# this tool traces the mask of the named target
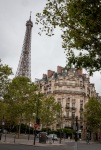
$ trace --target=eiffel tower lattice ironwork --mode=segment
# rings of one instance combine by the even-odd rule
[[[16,74],[16,78],[18,76],[23,76],[28,78],[31,79],[31,33],[33,25],[33,22],[31,20],[31,14],[30,17],[28,21],[26,23],[26,30],[24,40],[21,54],[17,70]]]

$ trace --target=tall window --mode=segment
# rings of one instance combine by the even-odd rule
[[[72,103],[72,107],[74,108],[75,107],[75,103]]]
[[[70,103],[70,98],[69,97],[67,98],[66,99],[67,104],[69,101]]]
[[[83,104],[80,104],[80,108],[83,108]]]
[[[69,122],[67,121],[65,125],[67,127],[69,127]]]
[[[69,109],[70,107],[70,103],[66,103],[66,109]]]
[[[83,119],[83,114],[81,113],[80,115],[80,119]]]
[[[66,112],[66,117],[69,118],[69,112]]]
[[[75,112],[72,112],[72,118],[75,118]]]
[[[83,84],[81,80],[80,82],[80,86],[84,85]]]

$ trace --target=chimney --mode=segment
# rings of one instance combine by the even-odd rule
[[[78,69],[80,70],[77,70],[77,74],[80,75],[82,75],[82,69]]]
[[[57,74],[63,73],[62,72],[63,67],[59,66],[57,66]]]
[[[48,70],[47,75],[49,77],[51,77],[53,75],[54,71],[50,70]]]
[[[45,74],[43,74],[43,78],[46,78],[48,76]]]

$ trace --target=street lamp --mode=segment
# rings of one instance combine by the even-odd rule
[[[36,136],[36,129],[39,124],[40,124],[39,111],[39,98],[37,99],[36,108],[36,122],[34,126],[35,130],[34,131],[34,143],[33,143],[35,146]]]
[[[78,116],[76,116],[76,129],[75,140],[77,143],[78,139]]]
[[[5,122],[4,117],[3,115],[2,124],[2,131],[3,133]]]
[[[63,129],[62,124],[62,108],[61,106],[60,115],[60,141],[59,141],[61,144],[62,134],[62,127]]]

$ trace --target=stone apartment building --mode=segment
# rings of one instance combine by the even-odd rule
[[[53,96],[57,102],[60,102],[62,106],[61,117],[62,118],[61,125],[62,128],[67,127],[73,127],[75,130],[76,124],[76,116],[78,119],[78,128],[79,130],[86,129],[86,122],[85,124],[82,112],[83,113],[85,103],[87,102],[90,97],[94,96],[94,97],[96,96],[96,92],[94,84],[90,83],[90,81],[89,77],[85,74],[83,74],[82,70],[77,70],[74,68],[70,69],[61,67],[62,66],[57,66],[57,72],[50,70],[47,71],[47,74],[43,74],[43,75],[42,79],[38,80],[37,79],[39,85],[40,91],[41,92],[45,94],[49,94]],[[52,128],[57,129],[55,128],[59,128],[59,123],[56,123]]]

